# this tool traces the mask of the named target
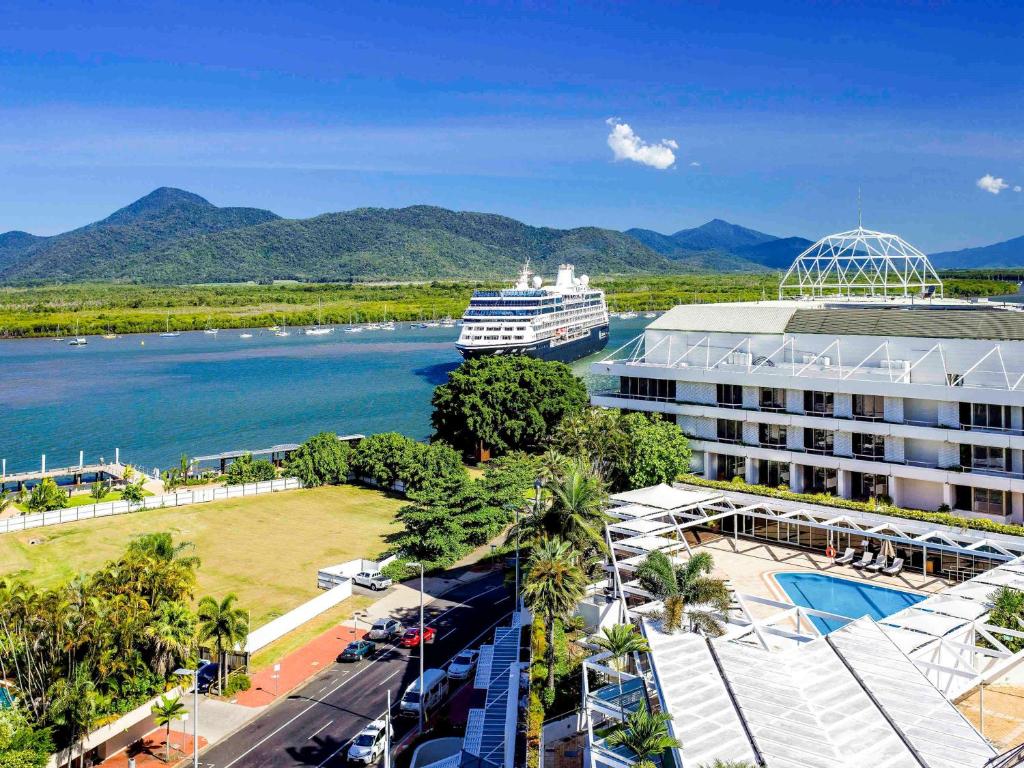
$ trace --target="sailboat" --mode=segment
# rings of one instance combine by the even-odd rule
[[[358,321],[358,316],[357,314],[350,318],[351,324],[343,330],[346,333],[360,333],[364,330],[362,327],[356,324]]]
[[[239,338],[246,339],[253,338],[253,334],[249,332],[242,332],[244,333],[240,333]]]
[[[318,312],[317,321],[315,325],[304,330],[304,334],[308,336],[313,336],[326,335],[332,333],[335,329],[332,327],[324,326],[322,323],[322,300],[318,300]]]
[[[220,329],[212,327],[211,317],[208,315],[207,323],[206,327],[203,332],[208,335],[217,335]]]
[[[64,341],[65,337],[61,333],[61,329],[59,323],[56,329],[56,334],[53,338],[54,341]]]
[[[274,332],[274,336],[279,337],[286,337],[290,335],[290,333],[287,329],[286,323],[280,327],[274,326],[278,328]]]
[[[79,336],[79,325],[76,320],[75,332],[74,336],[69,343],[70,346],[84,346],[88,344],[87,338]]]
[[[393,331],[396,329],[395,322],[387,318],[387,306],[385,303],[383,314],[383,320],[379,327],[380,330],[389,331]]]
[[[170,318],[170,314],[168,311],[166,321],[166,331],[159,334],[160,337],[167,337],[167,338],[180,336],[180,332],[176,331],[171,331],[169,326]]]

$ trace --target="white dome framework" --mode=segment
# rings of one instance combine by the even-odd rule
[[[943,296],[943,284],[926,255],[896,235],[859,228],[826,236],[800,254],[780,281],[779,298],[798,296],[813,297],[832,295],[905,296],[920,295]]]

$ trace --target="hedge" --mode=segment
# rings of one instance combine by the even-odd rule
[[[684,474],[679,477],[679,481],[698,486],[749,493],[784,500],[816,504],[855,511],[865,512],[944,525],[956,528],[967,529],[1024,537],[1024,526],[997,522],[982,518],[976,519],[967,518],[944,512],[934,512],[905,508],[874,502],[864,502],[841,498],[822,493],[807,494],[761,485],[752,485],[738,480],[728,481],[711,480],[697,475]]]

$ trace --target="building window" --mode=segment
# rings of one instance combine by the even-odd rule
[[[676,380],[657,379],[622,376],[620,380],[620,393],[631,398],[664,401],[674,401],[676,397]]]
[[[853,395],[852,406],[853,414],[855,419],[863,420],[878,421],[884,419],[884,397],[879,395],[858,395]]]
[[[974,429],[1005,430],[1010,429],[1010,407],[979,403],[960,403],[959,407],[960,415],[960,424],[962,429]]]
[[[719,455],[718,468],[718,480],[732,480],[735,476],[745,480],[745,458],[741,456]]]
[[[804,428],[804,446],[806,451],[813,453],[832,455],[834,442],[834,432],[829,430]]]
[[[742,387],[738,385],[724,384],[716,384],[717,403],[719,407],[738,408],[742,407]]]
[[[853,453],[856,458],[872,460],[883,460],[885,455],[884,446],[884,440],[882,436],[869,434],[854,433],[852,436],[852,443]]]
[[[719,442],[732,443],[742,443],[743,435],[743,422],[737,420],[725,419],[717,419],[717,434]]]
[[[809,391],[804,391],[804,408],[806,413],[810,415],[827,416],[832,416],[834,413],[834,396],[832,392]]]
[[[996,447],[960,445],[961,465],[966,468],[978,471],[985,471],[1006,472],[1010,464],[1009,449]]]
[[[838,475],[837,470],[833,468],[815,467],[805,467],[805,489],[809,492],[814,492],[834,494],[838,491]]]
[[[860,473],[854,472],[852,475],[852,493],[854,499],[864,501],[874,498],[885,497],[889,496],[888,485],[888,477],[884,475],[868,473]]]
[[[785,389],[779,388],[773,388],[761,387],[759,394],[759,406],[761,410],[768,411],[781,412],[785,411],[786,396]]]
[[[787,443],[787,429],[785,425],[765,424],[759,424],[759,445],[766,447],[785,447]]]
[[[1006,492],[998,490],[975,488],[973,495],[973,502],[972,511],[992,515],[1005,516],[1007,513]]]
[[[772,487],[786,486],[790,486],[790,464],[787,462],[783,462],[768,460],[759,460],[759,484]]]

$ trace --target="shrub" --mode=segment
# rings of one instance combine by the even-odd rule
[[[286,469],[287,473],[299,479],[307,487],[338,484],[345,482],[348,478],[351,450],[347,444],[339,440],[334,432],[322,432],[310,438],[291,454]]]
[[[783,491],[768,486],[758,485],[749,485],[735,480],[731,482],[712,480],[696,475],[684,474],[679,477],[680,481],[694,485],[725,490],[741,491],[772,498],[816,504],[857,511],[881,514],[893,517],[923,521],[958,528],[965,528],[1016,536],[1024,536],[1024,526],[997,522],[982,518],[976,519],[960,517],[943,511],[933,512],[885,505],[880,503],[862,502],[820,493],[812,494]]]
[[[69,503],[68,495],[57,486],[56,482],[51,478],[44,478],[39,484],[33,487],[28,499],[27,505],[29,512],[41,512],[66,508]]]
[[[251,688],[251,680],[249,675],[237,671],[230,674],[225,684],[224,692],[224,696],[229,697],[236,695],[238,693],[246,691]]]
[[[225,477],[225,482],[229,485],[233,485],[270,480],[276,477],[276,469],[271,462],[261,459],[253,459],[252,454],[245,454],[236,459],[228,468]]]

